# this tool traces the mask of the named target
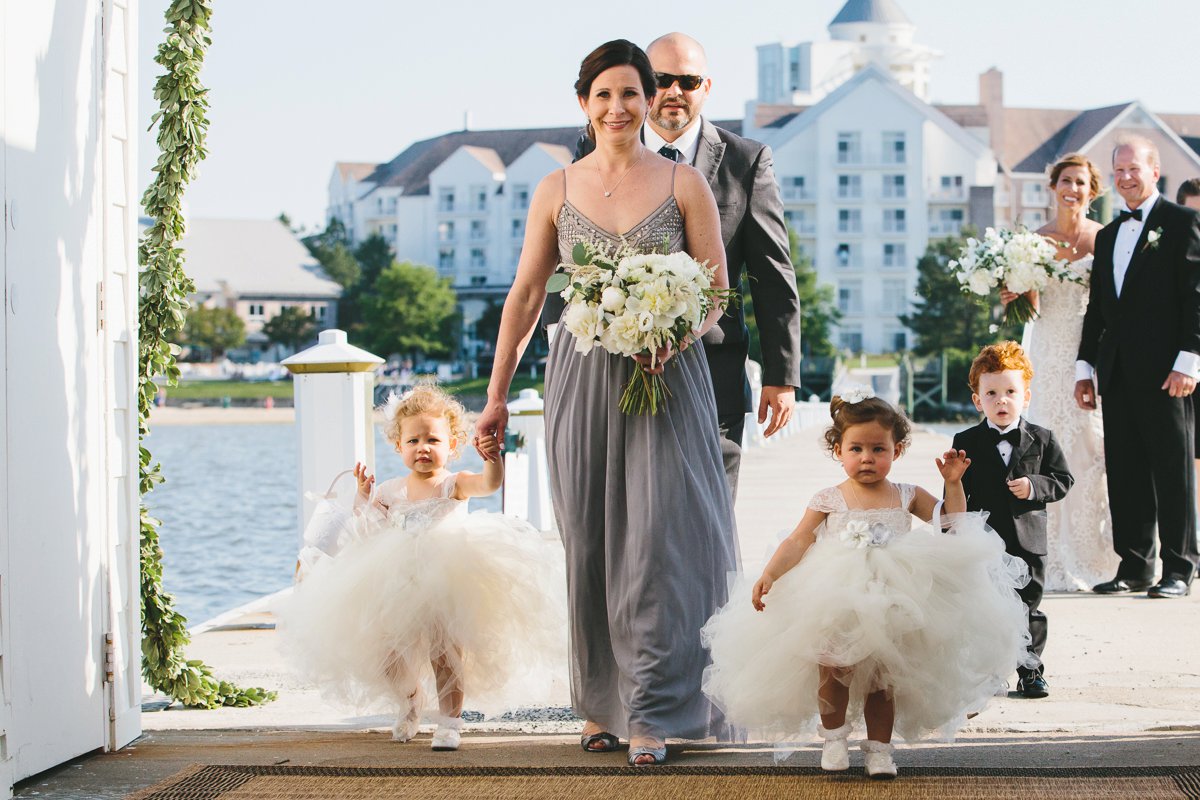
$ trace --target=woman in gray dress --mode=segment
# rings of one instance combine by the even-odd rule
[[[545,414],[552,499],[567,558],[573,706],[586,721],[581,744],[589,752],[615,750],[620,736],[630,740],[629,763],[639,766],[664,762],[666,737],[694,739],[728,735],[722,717],[699,690],[707,656],[698,633],[706,620],[726,600],[727,574],[735,570],[737,558],[732,506],[723,471],[711,381],[699,338],[718,321],[721,311],[713,310],[682,352],[660,351],[653,367],[648,357],[626,358],[597,350],[579,355],[565,329],[554,336],[546,372]],[[583,61],[575,89],[597,147],[592,154],[544,179],[533,194],[519,268],[504,308],[486,407],[477,424],[477,437],[502,435],[507,421],[506,401],[514,370],[534,329],[546,295],[545,283],[560,262],[570,260],[574,244],[587,241],[613,249],[622,243],[644,252],[685,250],[699,261],[718,265],[714,286],[728,285],[717,208],[706,180],[692,168],[661,157],[644,146],[639,135],[655,90],[655,76],[644,52],[630,42],[619,40],[600,46]],[[622,388],[636,369],[663,373],[672,395],[658,415],[626,416],[617,408]]]

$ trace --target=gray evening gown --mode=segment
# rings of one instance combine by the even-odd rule
[[[585,356],[573,350],[573,337],[561,327],[553,342],[546,369],[545,416],[552,499],[566,553],[569,609],[572,702],[577,713],[616,735],[728,739],[731,733],[721,714],[699,690],[708,657],[699,633],[706,621],[727,600],[728,577],[737,567],[737,547],[731,499],[723,471],[715,403],[709,370],[699,341],[669,362],[664,374],[672,396],[656,416],[627,416],[618,409],[620,393],[635,368],[634,360],[595,349]],[[673,196],[621,238],[602,230],[566,201],[557,218],[560,258],[566,263],[576,242],[585,241],[615,246],[622,241],[643,252],[684,249],[683,218]]]

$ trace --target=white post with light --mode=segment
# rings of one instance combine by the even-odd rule
[[[374,370],[385,362],[382,358],[349,344],[345,331],[330,329],[319,333],[318,344],[280,362],[294,375],[295,412],[299,439],[299,490],[298,541],[302,545],[304,530],[317,503],[308,497],[325,495],[335,476],[361,462],[374,473],[374,445],[373,412]]]
[[[534,388],[519,391],[518,398],[508,404],[509,418],[508,429],[516,438],[516,446],[505,450],[505,480],[503,492],[504,513],[523,518],[539,531],[551,531],[556,527],[550,498],[543,412],[544,403]]]

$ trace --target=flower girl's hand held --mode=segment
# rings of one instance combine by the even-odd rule
[[[775,580],[765,572],[754,585],[752,593],[752,604],[757,611],[764,611],[765,605],[762,599],[765,595],[769,593]]]
[[[367,473],[365,465],[360,462],[354,467],[354,473],[357,483],[357,488],[356,503],[364,503],[368,501],[370,497],[375,479],[373,475]]]
[[[961,450],[948,450],[939,458],[935,458],[935,462],[943,480],[949,483],[960,481],[971,463],[971,459]]]

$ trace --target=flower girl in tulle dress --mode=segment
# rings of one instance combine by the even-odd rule
[[[486,458],[482,473],[452,472],[446,467],[465,438],[465,409],[440,389],[425,385],[387,401],[387,433],[411,474],[375,484],[361,463],[355,467],[358,489],[354,511],[338,537],[336,555],[316,559],[281,612],[281,633],[299,672],[326,692],[361,707],[398,709],[392,739],[405,742],[417,733],[425,696],[436,695],[439,714],[432,749],[457,750],[465,692],[470,692],[473,708],[496,711],[544,701],[550,686],[565,670],[565,583],[562,556],[521,520],[487,512],[467,513],[467,498],[495,493],[504,476],[499,443],[493,439],[477,445]]]
[[[1006,555],[1001,539],[985,530],[983,515],[958,513],[942,519],[938,501],[921,487],[889,482],[887,474],[908,443],[909,423],[891,404],[860,390],[833,398],[826,444],[848,475],[846,481],[817,493],[797,527],[784,539],[755,583],[739,577],[728,604],[710,619],[702,633],[713,657],[702,686],[734,724],[777,741],[794,741],[816,727],[825,741],[820,765],[827,771],[848,770],[850,721],[862,713],[866,721],[865,766],[870,778],[895,778],[891,740],[893,729],[908,740],[938,729],[947,737],[1003,686],[1015,660],[1025,658],[1025,610],[1015,590],[1029,579],[1023,563]],[[946,486],[945,509],[964,513],[966,506],[961,477],[969,463],[964,453],[949,451],[936,461]],[[913,515],[934,524],[911,528]]]

